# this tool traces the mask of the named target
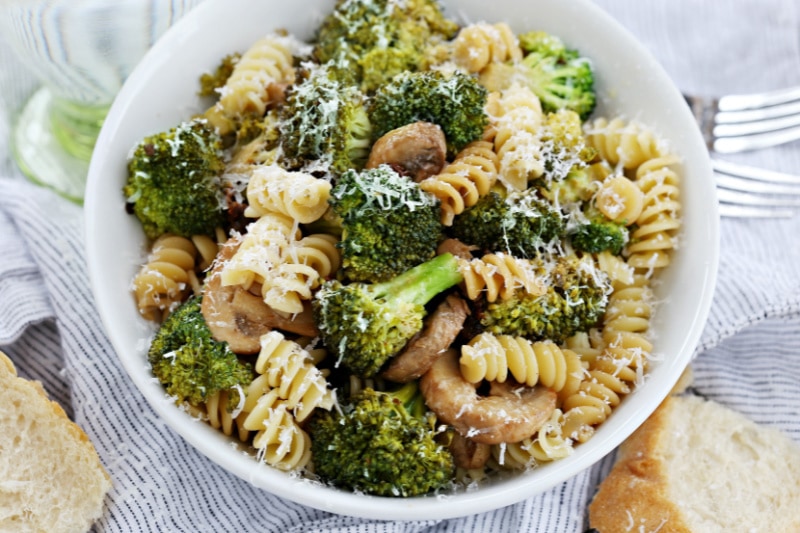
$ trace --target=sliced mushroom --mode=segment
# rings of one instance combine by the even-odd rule
[[[303,312],[296,315],[285,316],[270,308],[261,297],[248,291],[240,286],[222,286],[220,274],[225,262],[231,258],[238,247],[237,245],[224,245],[216,260],[214,267],[206,279],[201,310],[214,339],[228,343],[232,351],[241,354],[249,354],[258,353],[260,349],[260,337],[274,328],[305,336],[314,337],[319,334],[314,322],[310,305],[305,306]]]
[[[491,446],[484,443],[479,443],[469,438],[462,436],[459,432],[454,432],[449,448],[453,456],[456,466],[465,469],[474,469],[483,468],[491,455]]]
[[[415,122],[390,131],[377,140],[373,146],[366,164],[366,168],[375,168],[382,164],[386,164],[417,182],[421,181],[440,172],[446,163],[447,146],[444,134],[438,125],[426,122]]]
[[[426,320],[425,327],[421,333],[411,340],[403,352],[391,360],[389,365],[382,375],[387,380],[404,383],[419,378],[433,365],[436,360],[444,354],[459,334],[469,312],[469,308],[463,300],[455,295],[449,295]]]

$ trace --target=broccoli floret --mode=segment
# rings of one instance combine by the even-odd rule
[[[628,239],[628,229],[624,224],[615,222],[610,220],[595,208],[590,207],[586,211],[586,222],[577,225],[569,231],[568,235],[573,246],[576,250],[591,253],[599,253],[607,250],[614,255],[620,254]]]
[[[365,389],[342,406],[341,413],[321,411],[310,421],[309,432],[312,443],[312,457],[315,473],[324,481],[339,487],[380,496],[408,497],[420,495],[446,487],[451,481],[454,470],[453,457],[446,447],[436,441],[433,418],[428,418],[416,382],[410,382],[394,392],[380,392],[370,388]]]
[[[542,275],[547,281],[547,291],[540,295],[529,293],[522,289],[517,290],[511,298],[488,303],[476,313],[482,329],[495,334],[504,334],[524,337],[531,340],[550,339],[558,343],[580,331],[586,331],[593,327],[604,314],[611,286],[607,276],[597,269],[587,260],[582,260],[575,256],[558,256],[550,263],[542,262]]]
[[[349,171],[340,177],[331,192],[330,203],[335,214],[341,219],[342,235],[338,245],[342,252],[342,266],[344,275],[351,281],[365,281],[374,282],[385,281],[405,271],[434,257],[436,248],[442,237],[442,228],[439,203],[434,196],[422,190],[418,184],[398,174],[387,165],[382,165],[376,168],[362,171]]]
[[[250,383],[255,375],[251,365],[238,359],[235,353],[231,351],[227,343],[214,340],[201,312],[201,297],[193,296],[167,317],[156,333],[148,352],[148,359],[152,367],[152,372],[165,388],[166,392],[180,401],[186,401],[196,406],[204,402],[211,396],[220,391],[233,390],[230,400],[234,406],[240,399],[238,389]]]
[[[546,115],[542,130],[542,140],[544,159],[545,175],[549,181],[564,179],[569,172],[575,167],[580,168],[594,161],[597,157],[597,151],[587,144],[580,117],[576,112],[566,109],[562,109]]]
[[[231,75],[237,63],[242,56],[237,53],[226,55],[212,73],[205,73],[200,76],[200,89],[198,92],[199,95],[205,97],[219,97],[218,89],[223,87]]]
[[[365,92],[370,93],[397,74],[406,71],[416,71],[425,67],[427,61],[426,50],[454,36],[459,28],[455,22],[445,18],[434,0],[407,0],[400,2],[393,0],[339,0],[335,8],[323,21],[317,35],[314,56],[320,63],[329,62],[334,65],[340,78],[360,85]]]
[[[166,132],[147,137],[135,148],[128,164],[128,180],[123,189],[128,206],[141,222],[145,233],[150,239],[166,233],[171,233],[187,237],[200,234],[213,235],[216,228],[224,223],[223,210],[225,206],[220,177],[225,167],[219,136],[201,119],[184,123]]]
[[[520,43],[526,54],[521,63],[523,73],[530,89],[539,97],[544,111],[551,112],[566,108],[576,112],[585,121],[593,111],[596,104],[596,95],[594,87],[594,74],[589,60],[581,56],[577,50],[568,49],[558,37],[543,31],[525,33],[519,37]]]
[[[446,74],[440,71],[427,71],[423,72],[406,72],[398,75],[376,92],[369,107],[369,114],[373,127],[373,139],[377,139],[392,130],[418,121],[431,122],[439,125],[446,137],[449,152],[453,154],[457,152],[467,144],[481,137],[488,122],[484,109],[487,97],[487,90],[472,77],[458,71],[451,74]]]
[[[279,117],[282,149],[281,164],[287,168],[329,171],[339,174],[353,168],[361,169],[368,158],[371,141],[371,125],[364,106],[364,97],[357,88],[345,85],[333,77],[329,68],[322,66],[308,73],[306,78],[288,89],[285,103],[281,108]]]
[[[437,295],[462,281],[457,259],[452,254],[442,254],[427,262],[413,268],[386,282],[371,284],[359,282],[344,284],[336,279],[325,282],[316,294],[312,303],[314,312],[315,322],[319,327],[323,343],[352,372],[363,377],[374,376],[387,360],[401,351],[407,342],[422,329],[426,312],[425,305]]]
[[[558,181],[537,180],[534,184],[538,187],[539,193],[545,198],[555,205],[561,205],[589,201],[596,191],[596,182],[594,177],[587,167],[573,167],[562,180]]]
[[[565,228],[561,213],[546,200],[538,196],[535,189],[528,189],[521,192],[514,192],[505,197],[501,190],[493,190],[479,199],[476,204],[455,217],[450,231],[454,237],[467,244],[477,246],[484,252],[504,252],[518,257],[529,258],[535,257],[541,249],[562,236]]]

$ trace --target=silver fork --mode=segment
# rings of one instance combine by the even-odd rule
[[[688,95],[684,96],[697,120],[710,151],[721,153],[733,153],[769,147],[800,139],[800,86],[760,93],[732,95],[723,96],[718,98],[707,98]]]
[[[715,176],[721,217],[756,217],[767,218],[792,217],[800,214],[800,177],[793,175],[739,164],[712,158],[711,162]]]

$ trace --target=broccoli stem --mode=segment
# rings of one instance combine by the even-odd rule
[[[463,281],[463,277],[459,270],[457,258],[449,253],[444,253],[425,263],[418,265],[388,281],[372,285],[371,287],[376,297],[385,299],[389,304],[393,301],[422,305],[426,304],[437,295],[447,289]]]

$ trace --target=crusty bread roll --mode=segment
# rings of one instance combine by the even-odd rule
[[[6,355],[0,352],[0,532],[14,532],[81,533],[89,530],[93,522],[102,515],[104,497],[111,487],[111,480],[101,463],[94,447],[85,433],[69,419],[58,404],[49,400],[41,384],[17,377],[14,365]]]
[[[800,446],[779,430],[760,426],[718,403],[693,396],[674,396],[667,399],[654,413],[620,448],[618,461],[601,485],[589,509],[590,525],[601,533],[656,531],[660,533],[689,532],[694,533],[717,532],[800,532]]]

